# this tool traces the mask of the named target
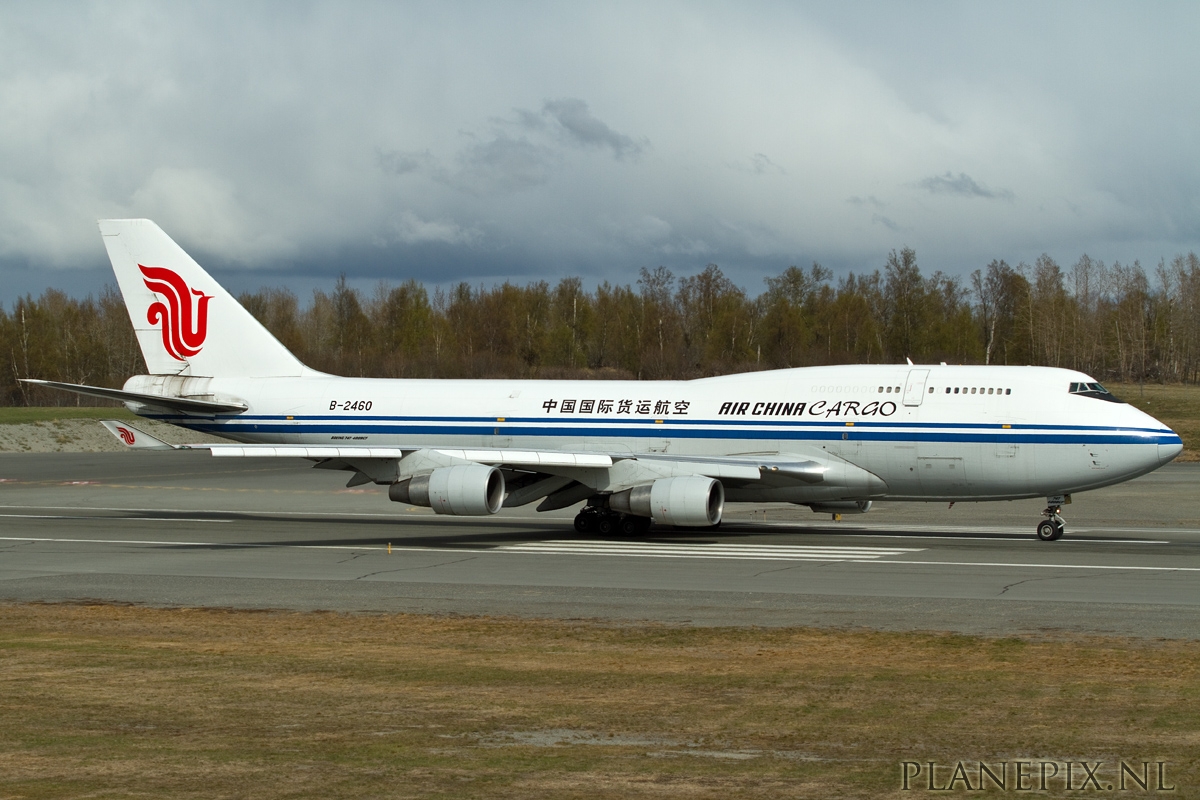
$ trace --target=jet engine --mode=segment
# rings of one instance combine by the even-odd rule
[[[872,502],[868,500],[854,500],[852,501],[832,501],[806,504],[815,512],[820,513],[843,514],[856,514],[867,513],[872,506]]]
[[[501,471],[496,467],[476,464],[438,468],[425,475],[421,475],[392,484],[389,488],[389,500],[432,508],[437,514],[462,515],[482,515],[495,514],[501,507],[505,494],[505,482]]]
[[[724,503],[724,490],[720,481],[700,475],[659,479],[651,483],[615,493],[609,497],[609,508],[616,511],[643,517],[651,517],[656,523],[682,526],[713,526],[721,521]]]

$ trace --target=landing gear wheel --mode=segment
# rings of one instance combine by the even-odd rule
[[[1037,527],[1037,535],[1040,540],[1045,541],[1056,541],[1062,537],[1065,531],[1065,526],[1062,521],[1051,519],[1045,519]]]
[[[601,515],[594,521],[594,528],[597,534],[604,536],[610,535],[613,531],[615,526],[615,520],[610,515]]]
[[[1061,538],[1065,531],[1065,523],[1061,514],[1061,508],[1064,502],[1069,502],[1070,495],[1053,495],[1047,497],[1047,507],[1041,512],[1045,518],[1036,528],[1038,538],[1043,541],[1055,541]]]
[[[595,515],[581,512],[574,518],[574,527],[577,532],[586,534],[594,530],[596,521]]]
[[[626,515],[621,518],[617,528],[622,536],[633,537],[644,535],[647,531],[651,522],[649,518],[632,515]]]

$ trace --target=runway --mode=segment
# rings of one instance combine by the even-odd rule
[[[316,470],[293,460],[216,461],[205,453],[0,454],[0,599],[19,601],[97,600],[163,605],[349,611],[394,611],[604,619],[706,625],[818,625],[1010,635],[1034,632],[1182,638],[1200,637],[1200,465],[1175,464],[1127,484],[1077,497],[1066,509],[1068,536],[1055,544],[1036,541],[1033,532],[1041,505],[1037,500],[984,504],[877,504],[871,513],[837,522],[795,506],[730,507],[719,530],[654,529],[641,541],[583,539],[571,529],[572,510],[539,516],[531,508],[507,510],[492,519],[449,518],[390,502],[381,487],[342,488],[347,474]]]

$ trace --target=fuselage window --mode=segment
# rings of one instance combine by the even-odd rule
[[[898,386],[896,387],[895,388],[895,392],[899,393],[900,391],[900,387]]]
[[[885,392],[884,391],[884,387],[883,386],[879,386],[878,388],[878,392],[881,393]]]
[[[1007,395],[1011,395],[1012,391],[1011,388],[1005,390],[1005,394]]]
[[[890,393],[892,392],[892,388],[890,386],[886,388],[886,393]]]
[[[976,391],[975,387],[972,387],[971,390],[971,394],[975,394],[976,392]]]
[[[993,388],[989,388],[988,391],[988,393],[989,395],[993,394],[994,390]]]
[[[929,387],[928,393],[932,394],[935,390],[934,387]]]
[[[945,391],[946,394],[950,394],[951,392],[951,388],[949,387],[947,387]]]
[[[960,388],[956,387],[954,389],[954,394],[958,394],[960,390],[958,389]]]

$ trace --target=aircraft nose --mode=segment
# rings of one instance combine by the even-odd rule
[[[1181,437],[1164,423],[1148,414],[1142,413],[1143,425],[1151,431],[1153,436],[1157,441],[1157,464],[1156,468],[1165,465],[1180,455],[1183,449],[1183,442]]]
[[[1181,439],[1178,442],[1165,444],[1160,443],[1158,446],[1158,459],[1160,465],[1164,465],[1176,458],[1183,451],[1183,445]]]

